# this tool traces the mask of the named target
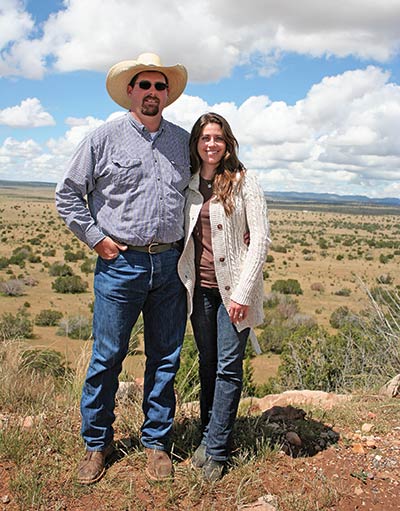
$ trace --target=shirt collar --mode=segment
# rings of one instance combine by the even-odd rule
[[[131,124],[139,133],[146,136],[146,137],[150,135],[146,127],[141,123],[129,112],[127,112],[128,119]],[[162,116],[161,120],[160,125],[157,136],[154,138],[158,138],[165,128],[165,124],[166,122]]]

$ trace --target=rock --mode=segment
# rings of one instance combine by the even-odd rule
[[[275,406],[263,412],[262,417],[263,421],[268,419],[273,421],[284,420],[301,420],[305,418],[306,414],[304,410],[292,407],[291,405],[283,407],[284,406]]]
[[[23,419],[22,426],[23,429],[32,429],[34,425],[34,417],[32,416],[28,416]]]
[[[372,424],[366,423],[362,425],[361,430],[362,432],[367,433],[368,433],[372,430],[373,426]]]
[[[355,443],[354,445],[353,443],[352,449],[353,453],[358,454],[364,454],[365,452],[364,446],[360,443]]]
[[[123,381],[119,382],[119,386],[118,390],[116,394],[116,400],[119,401],[134,400],[141,396],[142,392],[142,387],[139,380],[135,380],[134,382],[125,382]]]
[[[297,433],[293,431],[288,431],[285,436],[287,441],[291,444],[298,447],[301,447],[302,443],[302,441]]]
[[[238,507],[238,511],[278,511],[278,507],[277,498],[274,496],[269,494],[261,497],[255,502],[250,504],[241,505]]]
[[[379,392],[382,396],[383,395],[390,397],[395,397],[400,395],[400,374],[398,374],[382,387]]]
[[[257,407],[260,411],[264,411],[276,406],[284,407],[290,405],[297,405],[301,404],[314,405],[326,409],[331,409],[336,405],[351,400],[351,395],[329,393],[321,391],[301,390],[294,390],[292,391],[286,391],[280,394],[274,394],[268,395],[262,398],[247,398],[250,406]]]
[[[10,497],[7,495],[3,495],[5,496],[2,496],[1,500],[3,504],[7,504],[11,502]]]

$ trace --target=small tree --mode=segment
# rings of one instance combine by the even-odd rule
[[[60,320],[63,316],[62,312],[50,309],[46,309],[41,311],[40,312],[35,318],[35,325],[40,326],[54,326],[58,325]]]
[[[272,285],[271,290],[279,293],[286,294],[290,294],[299,295],[303,294],[300,284],[297,279],[289,279],[285,280],[281,279],[276,281]]]
[[[49,268],[49,275],[52,276],[71,276],[73,275],[73,271],[71,267],[65,264],[58,262],[54,262],[56,263],[51,264]]]
[[[83,281],[81,277],[76,275],[71,276],[61,276],[56,279],[52,284],[52,288],[57,292],[65,294],[68,293],[76,294],[85,292],[87,290],[88,286],[87,282]]]

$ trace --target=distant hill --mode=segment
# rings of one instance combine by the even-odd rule
[[[31,187],[38,188],[42,187],[49,188],[54,188],[56,187],[56,183],[47,182],[27,181],[18,181],[0,180],[0,187],[5,188],[26,187]]]
[[[273,201],[292,202],[302,202],[336,204],[347,204],[352,203],[357,204],[391,206],[396,206],[400,207],[400,199],[388,197],[386,198],[370,198],[366,196],[358,195],[340,195],[328,193],[294,192],[281,192],[265,191],[266,198]],[[38,187],[55,188],[57,183],[30,181],[16,181],[0,180],[0,187],[6,188],[17,187]]]
[[[293,202],[300,202],[336,204],[364,204],[388,206],[396,206],[400,207],[400,199],[388,197],[386,198],[370,198],[366,196],[358,195],[340,195],[328,193],[294,192],[267,192],[265,192],[267,199],[274,201]]]

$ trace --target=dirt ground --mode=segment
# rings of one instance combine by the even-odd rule
[[[359,417],[359,429],[350,428],[345,425],[327,425],[323,427],[338,434],[338,442],[312,456],[293,456],[281,450],[260,460],[230,470],[223,480],[213,485],[202,482],[188,460],[179,461],[175,459],[175,479],[172,483],[156,484],[148,482],[144,473],[145,457],[140,454],[122,456],[109,467],[105,476],[97,485],[81,488],[74,481],[75,466],[67,467],[60,481],[43,487],[46,496],[47,508],[31,506],[30,510],[69,511],[159,511],[203,511],[208,510],[225,511],[268,509],[249,505],[268,495],[273,497],[277,511],[399,511],[400,504],[400,426],[390,401],[378,400]],[[14,501],[11,479],[16,468],[4,460],[0,465],[0,510],[5,511],[28,511]],[[385,421],[385,435],[373,433],[379,429]]]

